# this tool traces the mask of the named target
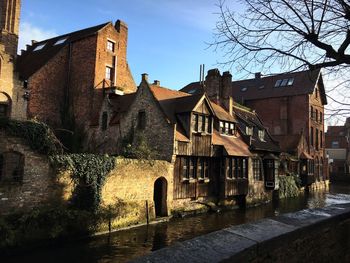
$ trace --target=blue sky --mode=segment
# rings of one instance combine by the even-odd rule
[[[162,85],[174,89],[179,89],[191,82],[199,80],[199,70],[200,64],[205,64],[207,70],[214,67],[218,67],[223,71],[229,69],[219,67],[217,61],[223,58],[212,49],[208,49],[207,43],[211,41],[213,30],[217,17],[214,13],[218,11],[216,5],[218,0],[131,0],[127,1],[99,0],[64,0],[58,1],[36,0],[22,0],[22,6],[20,36],[20,49],[24,47],[31,39],[40,40],[99,24],[108,21],[114,21],[120,19],[127,23],[129,28],[128,51],[128,61],[137,84],[141,81],[141,73],[148,73],[150,80],[159,79]]]

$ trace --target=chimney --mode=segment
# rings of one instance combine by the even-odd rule
[[[158,80],[154,80],[154,81],[153,85],[160,86],[160,81]]]
[[[229,107],[228,111],[229,109],[229,113],[232,117],[233,115],[233,105],[234,101],[232,97],[230,95],[229,100]]]
[[[148,74],[147,73],[143,73],[142,76],[142,81],[144,81],[148,82]]]
[[[31,40],[32,45],[36,44],[38,41],[34,40]]]
[[[256,72],[255,75],[255,79],[261,79],[261,72]]]
[[[207,75],[205,79],[205,91],[207,94],[210,100],[214,101],[215,103],[219,104],[220,99],[221,79],[221,75],[219,70],[217,69],[210,69],[212,70],[208,70]]]

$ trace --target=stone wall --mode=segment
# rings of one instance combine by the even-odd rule
[[[350,258],[350,238],[349,234],[350,228],[350,203],[338,205],[317,209],[302,210],[298,212],[286,214],[270,219],[263,219],[253,223],[231,227],[176,244],[170,247],[158,250],[147,256],[132,262],[206,262],[210,263],[221,262],[313,262],[349,262]]]
[[[33,152],[29,147],[25,145],[21,139],[6,136],[0,131],[0,154],[7,152],[17,152],[24,155],[24,164],[23,179],[19,182],[5,178],[0,179],[0,214],[7,214],[16,212],[25,211],[34,207],[38,207],[44,205],[54,204],[59,199],[61,194],[60,189],[60,185],[56,183],[55,179],[50,172],[49,162],[47,157]]]
[[[157,159],[172,161],[174,151],[175,131],[174,124],[170,123],[161,109],[160,106],[154,97],[149,87],[149,85],[144,79],[141,83],[138,89],[136,97],[128,112],[123,117],[120,127],[121,138],[129,135],[132,129],[136,133],[143,133],[149,145],[157,154]],[[138,115],[140,111],[144,111],[146,121],[144,130],[139,130],[137,126],[138,124]]]

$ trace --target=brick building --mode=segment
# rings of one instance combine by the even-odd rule
[[[344,176],[349,175],[350,171],[350,156],[349,152],[350,148],[349,140],[350,132],[350,118],[347,118],[345,124],[341,126],[329,126],[325,135],[325,144],[326,152],[328,156],[330,163],[330,174],[333,180],[339,179]]]
[[[26,50],[21,53],[18,60],[18,69],[21,77],[25,82],[30,94],[28,105],[28,117],[37,118],[55,128],[62,128],[75,131],[87,129],[95,112],[99,110],[104,98],[104,88],[109,87],[124,93],[134,92],[136,87],[127,62],[127,41],[128,29],[126,24],[119,20],[114,25],[110,22],[38,42],[32,40],[32,45],[28,46]]]
[[[250,108],[255,110],[270,133],[276,140],[280,142],[281,150],[286,153],[290,160],[300,160],[300,165],[294,166],[293,172],[301,174],[305,184],[311,184],[316,178],[319,182],[327,179],[327,164],[324,147],[324,107],[327,103],[324,86],[320,70],[288,73],[267,77],[261,77],[260,73],[256,74],[254,79],[245,80],[232,82],[232,77],[227,71],[221,76],[217,70],[209,70],[203,86],[213,100],[221,100],[223,105],[228,105],[228,99],[231,95],[238,102]],[[199,82],[193,82],[181,90],[192,93],[195,93],[202,88]]]
[[[19,119],[26,119],[26,96],[25,91],[23,88],[23,83],[18,79],[18,75],[15,69],[17,59],[18,39],[20,11],[21,0],[3,0],[0,4],[0,117],[3,116]]]

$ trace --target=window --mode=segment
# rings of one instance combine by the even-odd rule
[[[286,86],[288,82],[288,79],[283,79],[280,86],[283,87],[281,86]]]
[[[42,49],[43,49],[43,47],[47,44],[45,43],[41,44],[40,44],[37,46],[36,47],[33,51],[38,51]]]
[[[1,153],[0,155],[0,181],[1,181],[4,168],[4,157]]]
[[[313,106],[311,106],[310,109],[310,118],[313,119],[314,119],[314,113]]]
[[[146,126],[146,115],[145,111],[141,110],[143,111],[139,111],[138,116],[138,129],[140,130],[144,130]]]
[[[102,124],[101,126],[103,131],[105,131],[107,128],[108,120],[108,116],[107,112],[103,112],[102,117]]]
[[[247,87],[242,87],[241,90],[243,92],[247,91]]]
[[[315,97],[318,98],[318,90],[319,89],[315,88]]]
[[[0,104],[0,117],[7,117],[8,115],[8,105],[6,104]]]
[[[211,129],[212,123],[211,117],[206,115],[194,113],[193,115],[192,124],[192,128],[193,132],[202,132],[211,133],[212,131],[212,127]]]
[[[294,81],[294,78],[290,78],[288,81],[287,85],[289,86],[293,85]]]
[[[108,66],[106,66],[105,78],[108,80],[114,81],[113,80],[113,76],[114,78],[113,73],[113,68]]]
[[[339,142],[337,141],[332,141],[332,148],[339,148]]]
[[[189,158],[185,157],[183,158],[182,159],[182,178],[185,179],[189,179]]]
[[[54,46],[62,44],[67,40],[67,38],[63,38],[58,40],[57,40],[54,45]]]
[[[24,155],[18,152],[14,152],[10,151],[12,152],[6,152],[1,155],[0,156],[0,180],[4,181],[8,181],[21,182],[23,178],[24,170]]]
[[[221,121],[219,123],[219,131],[221,134],[230,135],[235,135],[236,133],[236,128],[234,123]]]
[[[261,167],[261,163],[260,159],[253,159],[253,176],[254,180],[259,181],[263,180],[262,179]]]
[[[197,166],[197,159],[196,157],[192,157],[193,158],[190,158],[189,174],[190,179],[194,179],[196,178]]]
[[[316,127],[315,140],[315,145],[316,149],[319,149],[319,131]]]
[[[323,121],[323,114],[324,113],[320,112],[320,116],[319,121],[321,124]]]
[[[323,148],[323,134],[321,130],[320,133],[320,148]]]
[[[310,145],[313,146],[314,146],[314,131],[312,126],[310,129]]]
[[[275,87],[279,87],[281,85],[282,81],[283,80],[277,80],[275,84]]]
[[[107,50],[111,52],[114,52],[115,48],[115,43],[109,40],[107,42]]]
[[[316,108],[315,113],[315,119],[317,123],[318,121],[318,110]]]
[[[258,130],[258,136],[261,141],[264,141],[265,133],[265,131],[263,130]]]
[[[249,135],[253,135],[253,128],[248,126],[246,126],[246,134]]]
[[[198,171],[198,178],[204,180],[209,178],[209,163],[207,158],[199,158]]]

